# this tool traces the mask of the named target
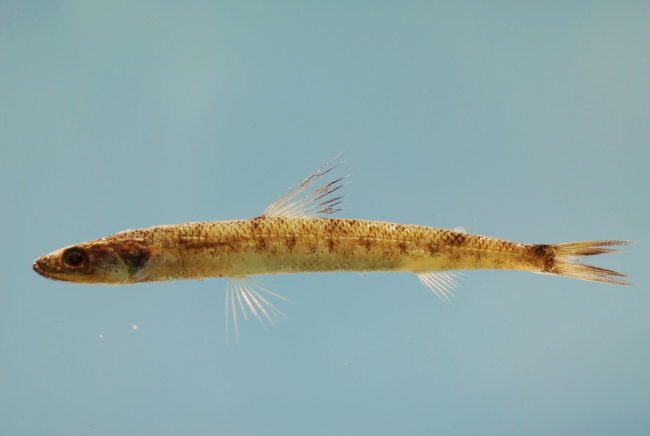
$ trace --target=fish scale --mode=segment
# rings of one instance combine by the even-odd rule
[[[491,268],[506,268],[526,270],[535,270],[537,265],[526,260],[526,245],[475,235],[470,235],[442,229],[373,221],[324,218],[285,218],[261,217],[248,220],[190,223],[174,226],[160,226],[132,232],[120,233],[104,239],[105,243],[118,244],[136,237],[144,239],[153,254],[165,252],[166,256],[160,255],[160,265],[154,263],[152,273],[146,281],[158,281],[161,277],[198,278],[228,276],[233,270],[242,275],[332,271],[384,271],[407,272],[486,268],[488,260],[492,262]],[[189,265],[196,264],[200,272],[182,277],[175,270],[171,258],[181,261],[191,272]],[[259,267],[259,259],[273,255],[276,260],[266,260],[267,269]],[[300,261],[303,256],[310,256],[309,262]],[[321,264],[312,262],[314,258],[321,258]],[[286,271],[280,265],[288,265]],[[485,259],[483,264],[475,261]],[[392,259],[389,265],[385,259]],[[249,264],[256,265],[248,269]]]

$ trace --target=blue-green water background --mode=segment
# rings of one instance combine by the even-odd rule
[[[650,431],[650,299],[649,280],[650,4],[646,2],[253,2],[76,2],[0,3],[0,223],[2,242],[0,269],[0,433],[8,435],[165,435],[188,434],[275,435],[441,434],[446,435],[645,435]],[[551,243],[595,239],[630,239],[638,242],[623,254],[594,259],[593,263],[629,274],[639,286],[626,288],[520,272],[473,272],[468,275],[452,304],[444,304],[409,274],[327,274],[272,277],[273,290],[298,303],[277,303],[289,318],[266,330],[255,320],[240,324],[241,347],[224,333],[224,279],[114,287],[78,286],[44,280],[31,270],[33,259],[61,247],[127,229],[194,221],[256,217],[282,191],[340,152],[346,161],[339,174],[354,173],[345,191],[350,196],[339,216],[454,228],[520,242]]]

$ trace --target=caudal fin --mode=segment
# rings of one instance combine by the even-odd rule
[[[632,241],[618,240],[600,240],[598,241],[585,241],[551,245],[545,250],[547,259],[545,272],[552,273],[572,278],[618,285],[635,285],[632,283],[623,279],[624,275],[615,271],[583,264],[578,262],[582,257],[604,254],[621,252],[621,250],[600,247],[620,246],[632,244]]]

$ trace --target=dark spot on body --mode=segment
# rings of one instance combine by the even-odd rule
[[[111,247],[116,254],[122,259],[128,270],[129,274],[136,275],[140,270],[146,266],[151,256],[150,250],[146,247],[140,244],[132,242],[127,242],[120,244],[114,244]]]
[[[529,250],[529,255],[532,259],[531,260],[532,263],[536,264],[546,272],[552,271],[555,263],[555,253],[553,249],[548,245],[544,244],[533,245]]]
[[[296,244],[296,241],[294,237],[292,236],[288,236],[285,240],[288,248],[290,252],[292,251]]]
[[[266,241],[261,235],[259,235],[255,237],[255,246],[258,251],[261,252],[265,250],[267,246]]]

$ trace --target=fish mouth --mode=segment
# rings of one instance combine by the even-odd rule
[[[40,259],[37,259],[33,264],[33,270],[38,274],[42,276],[43,276],[43,269],[41,265],[40,264]]]
[[[33,264],[33,269],[36,273],[45,278],[54,280],[58,280],[58,279],[52,276],[48,271],[48,269],[45,263],[42,258],[38,258]]]
[[[51,270],[46,263],[46,260],[42,258],[38,258],[33,264],[33,269],[36,273],[45,278],[58,281],[63,281],[62,279],[55,276],[51,271]]]

